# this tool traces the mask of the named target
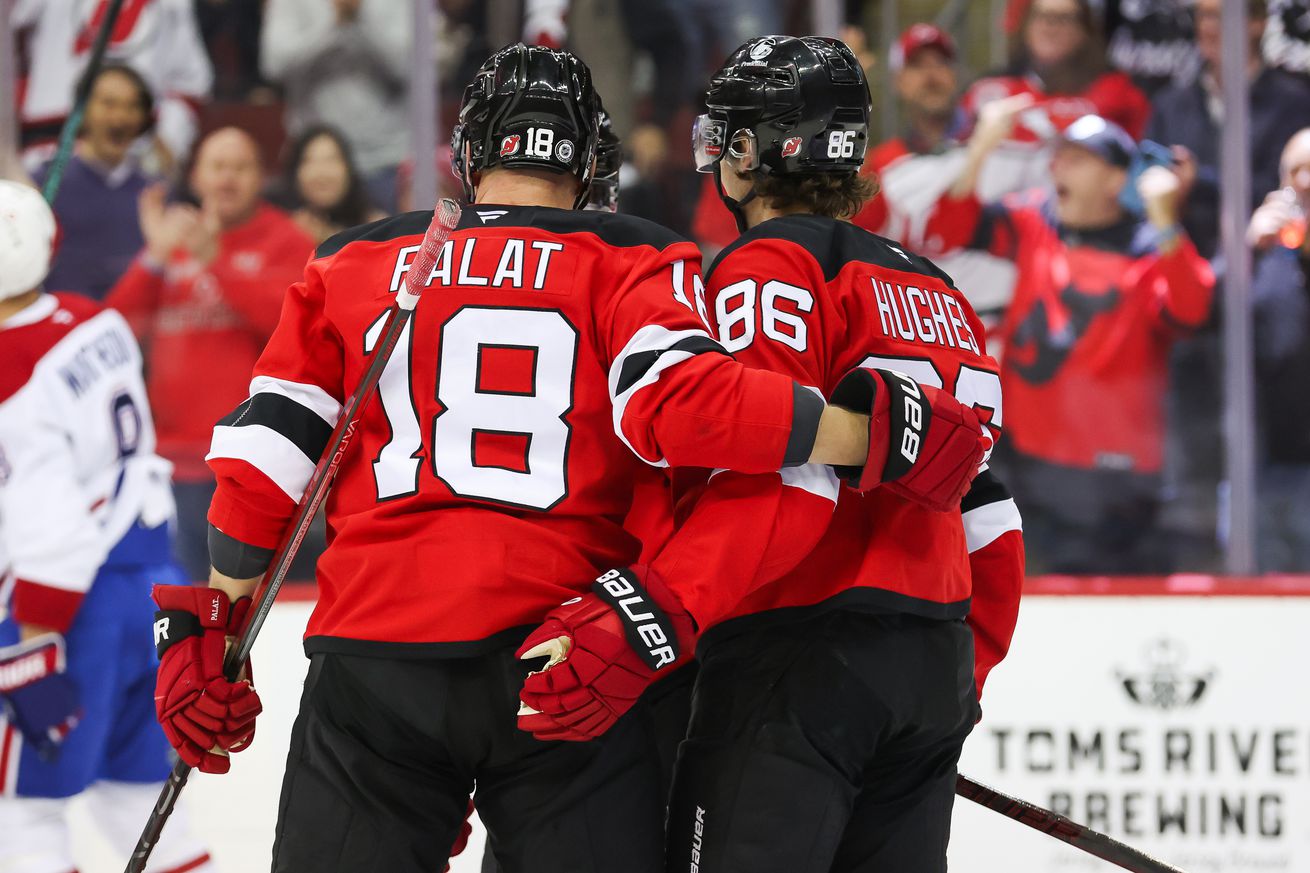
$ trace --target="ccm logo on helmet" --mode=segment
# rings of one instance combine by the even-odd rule
[[[651,668],[657,670],[676,661],[677,654],[671,640],[672,635],[665,627],[666,615],[622,571],[615,569],[607,572],[596,579],[593,589],[616,610],[625,621],[629,641]]]

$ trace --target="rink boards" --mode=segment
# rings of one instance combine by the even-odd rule
[[[1310,703],[1305,672],[1310,671],[1310,579],[1217,581],[1198,576],[1126,581],[1049,579],[1031,580],[1010,658],[992,674],[983,702],[985,715],[966,747],[961,769],[979,781],[1061,811],[1195,873],[1310,870]],[[306,665],[298,643],[311,607],[312,590],[301,589],[275,606],[254,652],[255,673],[265,705],[254,747],[236,757],[229,776],[196,778],[186,794],[197,828],[209,838],[214,857],[225,871],[267,870],[284,756]],[[959,800],[950,854],[955,873],[1035,873],[1112,870],[1110,866],[980,807]],[[84,873],[119,870],[94,843],[85,845]],[[478,871],[480,829],[466,854],[453,864],[455,873]]]

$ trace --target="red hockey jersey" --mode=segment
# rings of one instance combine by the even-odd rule
[[[485,651],[584,589],[601,569],[635,561],[640,543],[622,527],[643,465],[725,466],[760,473],[809,458],[823,403],[784,375],[741,367],[706,332],[698,249],[648,221],[608,213],[481,205],[469,207],[440,255],[423,299],[391,359],[327,501],[328,547],[318,564],[319,598],[307,630],[307,651],[384,650],[390,654],[463,655]],[[208,461],[219,480],[209,522],[243,544],[274,547],[383,326],[433,213],[409,213],[346,232],[325,242],[287,296],[277,329],[255,368],[250,398],[216,427]]]
[[[1005,488],[988,471],[979,476],[960,513],[935,513],[879,489],[862,495],[840,487],[831,469],[812,464],[762,476],[716,470],[674,539],[653,563],[675,589],[702,629],[725,634],[747,622],[780,620],[804,607],[901,611],[938,619],[965,618],[976,588],[978,610],[971,619],[978,641],[978,683],[1004,654],[1015,623],[1023,570],[1019,515]],[[776,370],[826,396],[848,371],[862,365],[902,371],[921,383],[950,389],[998,431],[1002,423],[1001,385],[996,363],[986,355],[977,317],[948,277],[928,261],[851,224],[816,216],[791,215],[762,223],[724,251],[709,272],[707,293],[712,323],[720,342],[743,362]]]

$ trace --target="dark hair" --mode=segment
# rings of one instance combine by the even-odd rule
[[[138,137],[150,131],[154,124],[155,99],[152,90],[142,75],[135,68],[120,62],[105,62],[92,78],[80,82],[77,89],[77,97],[88,99],[98,81],[106,75],[117,74],[127,78],[137,90],[140,107],[145,116]]]
[[[1108,69],[1107,51],[1100,21],[1090,0],[1076,0],[1078,24],[1086,36],[1083,46],[1056,69],[1036,71],[1041,74],[1045,92],[1057,94],[1075,94],[1083,91]],[[1026,36],[1039,0],[1029,0],[1013,45],[1010,73],[1020,76],[1035,70],[1026,45]]]
[[[857,173],[835,174],[827,173],[810,175],[780,174],[759,175],[754,178],[754,186],[758,196],[772,209],[800,208],[804,211],[837,219],[847,219],[857,214],[875,194],[877,187],[873,180]]]
[[[328,209],[324,217],[331,223],[345,227],[352,227],[367,222],[372,208],[350,146],[338,129],[327,124],[311,125],[287,145],[284,156],[282,177],[271,198],[277,204],[288,211],[309,207],[299,190],[297,177],[299,168],[310,144],[320,137],[326,136],[335,141],[347,169],[347,186],[342,198]]]

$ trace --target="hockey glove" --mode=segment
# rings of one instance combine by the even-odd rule
[[[65,673],[64,640],[60,635],[48,632],[15,645],[0,648],[0,696],[6,716],[43,760],[52,761],[57,757],[59,747],[70,731],[76,726],[82,715],[76,685]]]
[[[859,492],[882,486],[889,491],[932,510],[943,511],[957,509],[993,440],[972,408],[965,406],[945,391],[920,384],[901,373],[884,369],[858,368],[845,375],[830,397],[832,403],[871,415],[868,459],[863,467],[835,467],[838,475]]]
[[[587,740],[601,735],[621,717],[658,675],[693,656],[696,634],[693,620],[661,578],[648,568],[639,566],[605,572],[593,583],[592,590],[549,612],[543,624],[527,638],[516,654],[524,660],[550,655],[546,668],[527,677],[522,691],[518,727],[543,740]]]
[[[156,715],[170,743],[185,763],[209,773],[226,773],[231,765],[225,752],[237,752],[248,746],[254,737],[255,718],[263,709],[249,678],[230,683],[222,672],[228,636],[238,632],[252,601],[244,597],[231,604],[223,590],[201,587],[156,585],[152,593],[158,609],[153,631],[160,660],[155,693]]]

